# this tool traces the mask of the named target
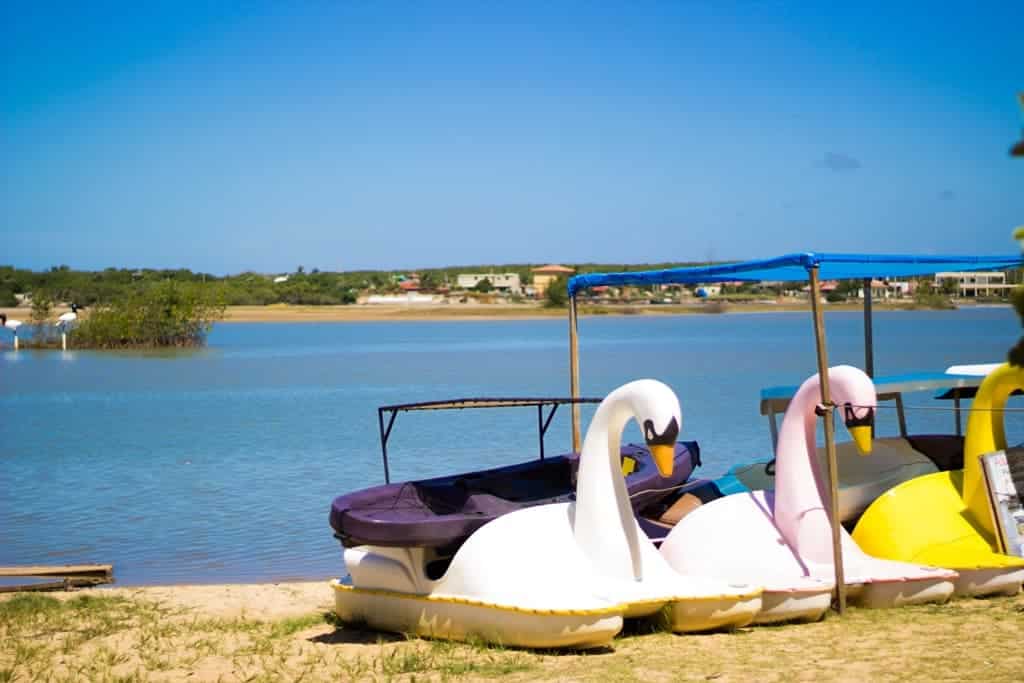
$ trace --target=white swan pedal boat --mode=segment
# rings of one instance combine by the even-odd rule
[[[456,640],[476,638],[509,646],[585,648],[606,645],[621,628],[624,618],[653,615],[665,608],[670,628],[678,633],[736,627],[749,623],[761,607],[761,590],[758,586],[682,575],[672,570],[637,524],[623,475],[620,447],[621,432],[630,419],[636,418],[658,471],[671,477],[681,418],[676,397],[667,386],[652,380],[640,380],[618,388],[600,403],[586,436],[580,456],[575,500],[523,508],[502,515],[475,529],[455,551],[437,547],[364,545],[346,548],[343,555],[350,575],[347,581],[333,581],[337,614],[345,622],[364,623],[372,628]]]

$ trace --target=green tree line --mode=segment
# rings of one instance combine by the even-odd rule
[[[204,288],[216,289],[218,298],[226,305],[264,305],[280,303],[299,305],[337,305],[354,303],[361,292],[390,293],[399,291],[398,282],[410,271],[356,271],[332,272],[315,269],[308,271],[301,266],[283,282],[275,282],[272,275],[250,272],[221,276],[184,269],[152,269],[110,268],[98,271],[74,270],[63,264],[43,271],[36,271],[0,265],[0,307],[12,307],[18,304],[18,295],[43,296],[55,302],[74,302],[86,307],[111,302],[134,290],[162,282],[189,283]],[[524,286],[532,282],[532,268],[541,264],[485,264],[417,270],[421,288],[430,292],[445,286],[454,289],[459,273],[518,273]],[[684,266],[690,262],[647,264],[605,264],[587,263],[574,265],[578,273],[625,271]]]

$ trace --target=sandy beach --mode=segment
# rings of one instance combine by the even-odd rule
[[[330,322],[403,321],[505,320],[514,319],[563,319],[568,315],[565,308],[547,308],[538,304],[457,304],[310,306],[278,304],[263,306],[230,306],[226,308],[224,322]],[[580,316],[596,315],[603,316],[655,315],[730,314],[777,312],[809,312],[809,306],[800,301],[780,303],[749,303],[727,304],[720,310],[712,310],[699,304],[689,305],[604,305],[582,304]],[[27,323],[31,312],[23,308],[0,308],[0,312]],[[861,311],[860,304],[829,304],[827,311]],[[909,310],[909,304],[876,304],[875,310]],[[66,308],[56,307],[53,316],[66,312]],[[82,315],[88,315],[87,309]]]
[[[514,681],[705,681],[1020,680],[1020,643],[1024,635],[1024,595],[983,600],[966,599],[938,605],[882,610],[850,609],[842,619],[833,613],[820,623],[742,629],[734,633],[679,636],[658,631],[648,624],[633,625],[607,648],[589,652],[539,652],[425,640],[364,630],[338,623],[330,611],[332,594],[326,581],[270,584],[103,588],[52,594],[12,594],[0,597],[0,680],[239,681],[486,680],[499,678]]]
[[[537,303],[468,303],[464,304],[420,304],[398,305],[394,304],[372,305],[368,304],[315,306],[276,304],[261,306],[227,306],[223,322],[272,322],[283,323],[308,322],[431,321],[547,319],[566,319],[566,308],[549,308]],[[717,314],[742,314],[780,312],[810,312],[809,304],[800,300],[783,300],[778,302],[760,301],[722,304],[719,308],[700,303],[655,305],[647,304],[580,304],[580,316],[628,316],[635,315],[658,316]],[[912,310],[912,301],[874,302],[875,311]],[[859,301],[825,305],[825,312],[849,311],[862,312]],[[0,308],[10,318],[28,322],[31,312],[25,308]],[[68,308],[54,307],[53,316],[66,312]],[[81,315],[88,316],[88,308]]]
[[[447,321],[470,320],[559,319],[567,319],[567,308],[548,308],[536,303],[475,304],[364,305],[334,306],[297,306],[281,305],[228,307],[224,322],[351,322],[374,321]],[[630,304],[580,304],[580,316],[663,316],[810,311],[809,304],[795,300],[776,303],[766,302],[749,302],[726,304],[719,307],[697,303],[672,305]],[[831,304],[827,310],[834,311],[844,310],[861,311],[860,304]],[[877,310],[906,310],[909,304],[875,305]]]

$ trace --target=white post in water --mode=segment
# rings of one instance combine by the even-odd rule
[[[16,352],[19,348],[19,338],[17,332],[15,329],[14,334],[14,349]]]

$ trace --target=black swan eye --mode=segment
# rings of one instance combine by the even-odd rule
[[[866,414],[862,417],[857,417],[852,404],[846,403],[844,406],[844,420],[845,424],[848,428],[860,426],[870,426],[874,424],[874,418],[875,412],[874,408],[868,407]]]
[[[644,421],[643,427],[645,439],[649,445],[671,445],[675,443],[679,433],[679,425],[675,417],[673,417],[663,433],[658,434],[654,426],[653,421],[649,419]]]

